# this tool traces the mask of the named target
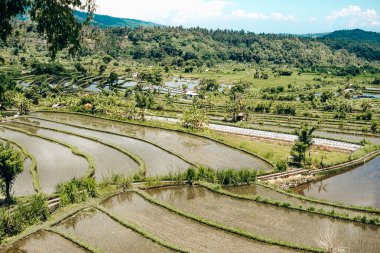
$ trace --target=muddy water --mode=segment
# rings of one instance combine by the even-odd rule
[[[96,210],[91,209],[80,212],[69,218],[57,226],[59,229],[74,235],[81,240],[86,242],[106,252],[113,252],[117,253],[130,252],[142,252],[146,253],[151,252],[172,252],[169,250],[160,246],[129,229],[121,225],[110,218],[106,215]]]
[[[227,233],[222,231],[190,220],[173,213],[148,202],[136,193],[129,192],[121,194],[106,201],[103,205],[112,212],[118,216],[134,223],[163,240],[176,245],[183,249],[198,252],[289,252],[288,250],[281,248],[263,244]]]
[[[133,160],[128,156],[124,154],[119,151],[106,146],[94,141],[72,135],[67,134],[43,129],[15,123],[12,123],[11,125],[40,135],[64,141],[66,143],[73,145],[77,147],[82,151],[92,155],[94,159],[96,169],[95,170],[95,176],[98,181],[102,181],[106,177],[113,174],[131,175],[139,171],[139,165]]]
[[[179,173],[184,171],[191,166],[187,163],[175,156],[151,144],[138,140],[130,138],[102,132],[78,128],[56,123],[41,120],[22,118],[22,121],[50,128],[64,130],[100,139],[105,142],[119,146],[140,157],[144,160],[147,168],[147,176],[166,175],[170,173]]]
[[[23,172],[16,177],[13,187],[12,186],[13,195],[18,196],[22,196],[36,194],[35,190],[33,186],[33,180],[32,175],[30,172],[30,168],[32,163],[31,159],[27,158],[24,162],[24,168]]]
[[[380,156],[371,161],[355,169],[342,174],[329,177],[319,181],[299,186],[294,190],[298,193],[317,198],[349,204],[360,206],[372,206],[380,208]]]
[[[160,145],[173,152],[181,155],[185,157],[189,160],[204,166],[216,169],[227,169],[232,168],[239,169],[244,168],[261,169],[266,171],[271,170],[271,166],[259,159],[241,151],[234,149],[210,140],[188,134],[178,133],[178,132],[152,128],[99,119],[91,117],[76,115],[48,113],[36,113],[35,116],[44,117],[51,119],[84,126],[90,126],[114,132],[132,135]]]
[[[15,243],[12,247],[5,251],[7,253],[35,253],[48,252],[71,253],[81,253],[88,252],[83,249],[69,241],[58,235],[50,232],[40,231],[42,232],[37,232]]]
[[[32,176],[30,172],[30,168],[32,164],[32,163],[31,159],[27,158],[24,161],[24,168],[22,172],[18,175],[17,176],[12,187],[12,195],[15,196],[20,196],[31,195],[35,193],[35,190],[33,186],[33,180]],[[18,147],[13,147],[16,149],[22,152]],[[1,144],[5,143],[1,140],[0,141],[0,145]]]
[[[207,219],[245,230],[257,235],[275,240],[279,240],[298,244],[319,247],[317,240],[330,231],[333,235],[333,245],[342,245],[347,247],[347,252],[380,252],[380,228],[372,225],[364,225],[357,223],[341,221],[325,217],[262,204],[251,201],[239,200],[222,195],[214,193],[204,188],[196,187],[174,187],[152,190],[148,192],[155,198],[165,202],[181,210],[201,216]]]
[[[284,194],[275,191],[265,187],[258,185],[253,184],[249,185],[240,186],[232,187],[226,187],[225,190],[229,191],[236,194],[242,195],[246,195],[250,196],[259,195],[273,200],[277,200],[290,203],[292,206],[313,207],[317,210],[322,208],[324,210],[328,212],[333,210],[336,212],[344,214],[349,214],[350,216],[365,215],[372,217],[380,217],[377,215],[371,214],[367,212],[354,211],[349,209],[342,208],[330,206],[329,205],[321,204],[301,199]]]
[[[22,133],[2,128],[0,128],[0,135],[1,137],[15,142],[23,146],[36,158],[38,175],[41,186],[44,193],[50,194],[54,193],[58,184],[68,181],[75,177],[78,178],[84,175],[88,167],[87,161],[83,158],[72,154],[68,148],[36,137],[32,137]]]

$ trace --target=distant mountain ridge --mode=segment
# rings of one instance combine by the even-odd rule
[[[92,25],[97,26],[104,28],[109,27],[122,27],[126,26],[132,28],[142,27],[146,27],[161,26],[161,25],[151,22],[144,21],[140,20],[125,18],[119,18],[106,15],[96,14],[95,14],[93,19],[91,23]],[[87,17],[87,13],[79,11],[75,11],[75,15],[78,20],[80,21],[84,21]]]

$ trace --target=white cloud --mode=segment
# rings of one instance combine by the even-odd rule
[[[349,6],[338,11],[333,11],[330,15],[325,18],[328,21],[332,21],[343,20],[349,27],[364,26],[380,26],[380,17],[374,9],[372,9],[362,10],[360,6],[352,5]]]
[[[97,0],[97,13],[110,15],[120,17],[125,17],[144,20],[151,21],[168,25],[184,25],[191,24],[195,22],[199,23],[200,21],[217,18],[223,16],[223,10],[225,7],[233,5],[234,3],[227,0],[188,0],[184,1],[174,0],[137,0],[132,1],[126,0]]]
[[[265,14],[258,12],[250,12],[250,13],[243,10],[236,10],[231,13],[231,17],[238,18],[242,18],[256,20],[265,20],[284,21],[296,21],[297,19],[292,15],[285,15],[281,13],[277,12],[273,12],[270,14]]]

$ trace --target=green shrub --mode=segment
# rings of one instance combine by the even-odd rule
[[[6,237],[17,235],[21,232],[27,227],[47,220],[49,213],[47,201],[45,196],[41,194],[33,196],[31,203],[26,204],[21,204],[17,205],[13,212],[3,210],[0,214],[0,242]]]
[[[288,166],[287,161],[285,160],[280,160],[278,161],[277,161],[275,166],[276,170],[281,171],[279,172],[283,172],[287,170]]]
[[[193,184],[193,180],[195,179],[196,173],[195,169],[193,168],[189,168],[186,172],[186,178],[187,182],[191,185]]]
[[[78,203],[86,200],[90,197],[96,197],[96,183],[94,179],[93,178],[79,179],[75,179],[75,177],[72,181],[62,184],[58,186],[58,190],[60,197],[60,206],[64,206],[71,203]]]

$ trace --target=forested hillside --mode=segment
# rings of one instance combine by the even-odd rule
[[[369,60],[380,60],[380,33],[373,32],[369,32],[358,29],[352,30],[346,30],[336,31],[332,33],[326,35],[322,37],[321,41],[335,50],[344,49],[348,50],[349,52],[354,53],[359,57],[365,58]]]

